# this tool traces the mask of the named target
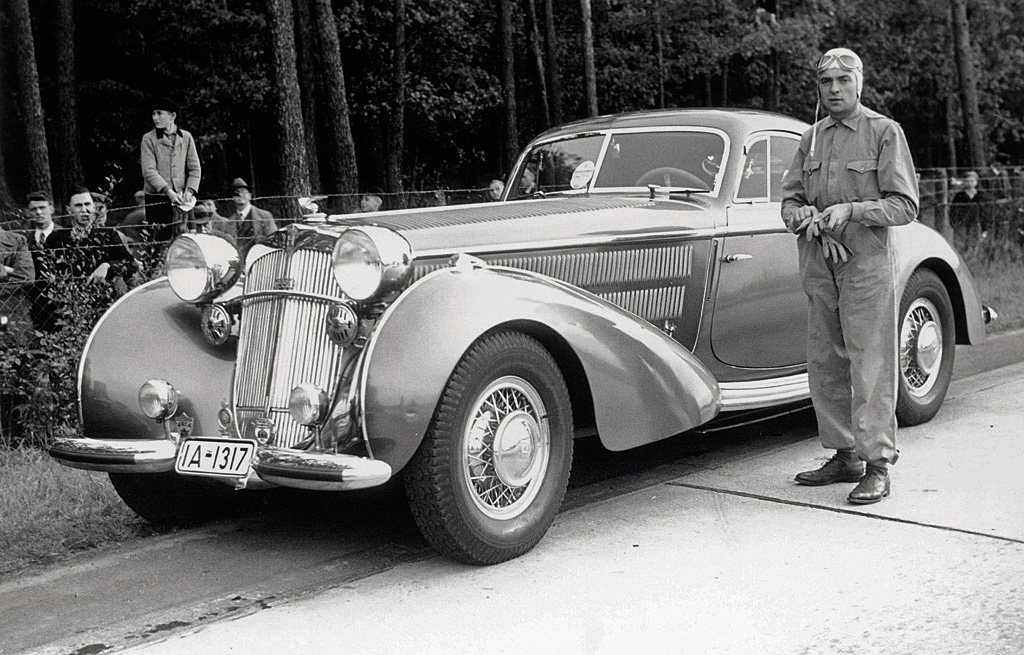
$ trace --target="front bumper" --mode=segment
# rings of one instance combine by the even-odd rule
[[[352,490],[382,485],[392,477],[392,468],[385,461],[350,455],[311,452],[265,446],[261,446],[257,450],[252,466],[261,479],[278,485],[315,490]]]
[[[173,470],[177,453],[177,444],[172,441],[164,439],[152,440],[137,440],[119,439],[103,440],[87,438],[57,438],[49,450],[49,454],[60,463],[73,468],[106,472],[129,473],[153,473]]]
[[[252,469],[264,482],[284,486],[317,490],[350,490],[378,486],[388,481],[393,474],[390,465],[383,461],[352,455],[309,452],[266,446],[259,446],[252,462]],[[167,439],[147,440],[72,438],[58,438],[50,448],[48,453],[61,464],[74,468],[97,471],[121,473],[155,473],[174,471],[178,448],[175,442]]]

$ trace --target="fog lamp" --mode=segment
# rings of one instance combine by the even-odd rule
[[[178,406],[178,393],[171,384],[163,380],[155,379],[148,381],[142,385],[138,393],[139,406],[148,417],[162,421],[175,414]]]
[[[302,425],[312,426],[322,422],[326,417],[329,410],[329,399],[326,392],[315,385],[303,383],[295,387],[290,393],[288,407],[291,415],[295,421]]]

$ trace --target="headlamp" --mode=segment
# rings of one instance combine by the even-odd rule
[[[139,406],[147,416],[158,421],[162,421],[174,415],[178,406],[178,393],[171,384],[163,380],[153,379],[142,385],[138,393]]]
[[[384,295],[389,292],[401,288],[408,280],[411,274],[411,247],[403,237],[394,231],[378,226],[363,226],[347,230],[337,239],[332,256],[332,271],[343,293],[354,300],[363,301]]]
[[[200,303],[210,300],[229,288],[238,277],[241,271],[241,265],[238,252],[228,241],[215,235],[203,234],[187,234],[179,237],[172,242],[168,249],[165,260],[168,280],[174,293],[185,302]]]

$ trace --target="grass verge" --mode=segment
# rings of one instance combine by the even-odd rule
[[[75,552],[137,539],[156,533],[154,529],[123,504],[105,475],[67,468],[56,463],[45,452],[30,448],[0,451],[0,576],[34,565],[63,559]]]

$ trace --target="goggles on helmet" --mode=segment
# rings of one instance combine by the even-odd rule
[[[817,65],[817,70],[823,70],[837,65],[842,68],[848,70],[861,70],[863,66],[860,60],[856,55],[849,53],[827,53],[822,56]]]

